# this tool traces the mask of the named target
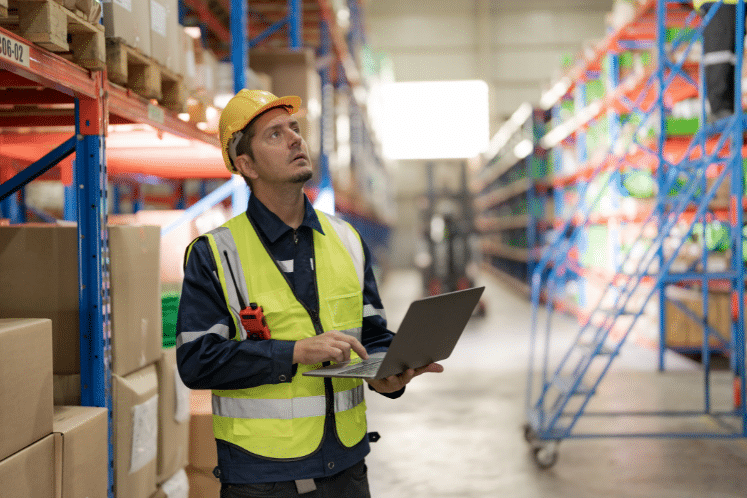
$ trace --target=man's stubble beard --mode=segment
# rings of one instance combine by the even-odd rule
[[[302,171],[304,172],[300,172],[295,176],[291,179],[291,182],[297,184],[304,184],[313,178],[313,173],[310,171]]]

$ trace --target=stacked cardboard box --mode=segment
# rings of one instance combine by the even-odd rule
[[[667,345],[676,348],[700,348],[703,343],[704,334],[703,319],[703,296],[700,290],[687,289],[671,287],[667,289],[667,298],[665,320],[665,329]],[[732,317],[731,308],[731,296],[729,292],[711,290],[708,296],[708,324],[714,330],[728,343],[731,336]],[[698,322],[670,301],[677,300],[689,310],[698,320]],[[709,341],[710,347],[727,347],[720,343],[716,337],[710,336]]]
[[[179,71],[178,57],[181,55],[177,49],[179,40],[178,5],[178,0],[149,0],[150,18],[150,51],[151,55],[155,60],[168,69],[174,72]]]
[[[111,1],[103,3],[103,22],[105,29],[105,36],[108,38],[121,39],[126,45],[139,50],[143,55],[151,57],[150,5],[148,0],[131,0],[129,1]]]
[[[178,52],[182,53],[183,55],[179,60],[180,66],[179,73],[184,77],[184,81],[187,89],[190,92],[194,91],[196,83],[195,41],[193,37],[189,35],[186,29],[182,28],[178,36],[179,42]]]
[[[47,318],[52,320],[54,355],[53,362],[55,375],[75,376],[80,374],[78,301],[77,230],[75,226],[50,225],[17,225],[0,228],[0,243],[3,247],[0,256],[0,317],[22,317]],[[161,323],[159,271],[160,263],[160,231],[158,227],[144,226],[109,226],[111,287],[110,292],[112,320],[112,372],[122,376],[159,360],[161,348]]]
[[[107,408],[69,406],[56,406],[54,410],[53,430],[55,441],[55,471],[57,498],[69,498],[106,496],[108,487],[108,412]]]
[[[0,364],[4,368],[0,381],[0,461],[6,444],[14,452],[53,433],[51,458],[54,463],[55,436],[58,456],[57,471],[50,470],[53,486],[55,475],[60,489],[97,489],[108,484],[107,410],[76,407],[80,402],[80,379],[77,264],[77,229],[73,226],[41,225],[0,226],[0,311],[0,331]],[[115,496],[130,498],[149,498],[160,491],[170,498],[177,498],[187,462],[189,412],[186,389],[177,376],[175,350],[162,350],[160,278],[160,226],[109,225],[109,238],[113,414],[112,426],[115,466]],[[34,317],[24,332],[3,333],[8,317]],[[81,468],[77,456],[81,447],[96,456],[90,462],[104,463],[103,471],[88,463]],[[29,457],[39,458],[39,450],[21,455],[5,466],[17,472],[17,465],[27,465]],[[46,415],[7,411],[5,407],[46,409]],[[49,496],[36,488],[20,488],[20,496]],[[19,353],[19,349],[48,354],[46,362]],[[49,379],[44,389],[28,386],[29,381],[39,383],[38,376]],[[103,420],[104,436],[96,436],[97,445],[87,442],[91,435],[99,432]],[[38,403],[39,392],[50,397],[50,404]],[[57,410],[52,428],[52,389]],[[34,342],[45,337],[50,345],[46,349]],[[30,325],[45,323],[47,332],[40,332]],[[20,373],[8,372],[5,365],[16,365]],[[39,486],[45,481],[41,478],[27,485]],[[34,399],[23,403],[23,395],[32,395]],[[0,483],[7,475],[0,469]],[[87,496],[106,496],[91,491]],[[3,402],[6,395],[15,401]],[[7,346],[2,338],[10,338]]]
[[[190,391],[181,380],[177,369],[176,356],[176,348],[163,349],[160,360],[156,364],[158,376],[159,401],[158,434],[157,483],[163,484],[185,468],[188,463],[190,416]]]
[[[189,437],[189,464],[186,469],[189,480],[190,498],[198,498],[206,496],[218,496],[220,492],[220,482],[212,473],[217,464],[217,450],[213,433],[212,410],[212,398],[211,391],[202,390],[192,391],[191,402],[191,415]]]
[[[0,378],[0,489],[4,498],[53,497],[55,492],[53,417],[52,384],[52,325],[49,319],[0,319],[0,364],[2,371]]]

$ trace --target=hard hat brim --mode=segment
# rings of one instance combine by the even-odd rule
[[[301,98],[297,96],[284,96],[286,97],[281,97],[257,109],[242,128],[246,126],[253,119],[266,111],[276,107],[283,107],[285,106],[290,107],[289,113],[294,114],[300,110],[301,106]]]

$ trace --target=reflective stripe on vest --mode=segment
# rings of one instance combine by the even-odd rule
[[[701,10],[701,8],[704,4],[709,3],[713,3],[713,4],[717,3],[717,0],[694,0],[693,5],[695,10]],[[736,5],[737,1],[738,0],[723,0],[723,4],[729,4]]]
[[[326,399],[325,395],[300,398],[282,399],[253,399],[248,403],[241,399],[213,395],[212,401],[213,413],[220,416],[241,419],[277,419],[286,420],[295,418],[318,417],[324,417],[326,409]],[[334,393],[334,409],[335,413],[349,410],[357,406],[364,401],[364,394],[362,385],[350,390]]]
[[[712,52],[703,54],[701,59],[701,63],[705,66],[715,65],[722,64],[728,64],[735,65],[737,60],[735,53],[729,50],[724,50],[722,51]]]
[[[258,456],[276,459],[296,459],[313,453],[322,443],[327,403],[323,379],[303,376],[303,372],[316,368],[318,365],[299,365],[291,383],[269,384],[245,389],[213,391],[213,426],[216,438],[236,445]],[[309,314],[295,296],[282,273],[264,247],[244,213],[205,235],[216,260],[217,271],[227,304],[239,334],[233,339],[245,341],[246,335],[240,324],[237,285],[245,303],[256,302],[263,308],[273,339],[294,341],[313,336],[318,332]],[[346,222],[318,213],[324,235],[312,229],[319,304],[318,323],[324,331],[335,329],[361,339],[363,310],[362,300],[364,256],[362,244],[356,232]],[[332,379],[335,424],[339,440],[348,448],[364,439],[366,428],[362,381],[358,379]],[[188,335],[185,339],[192,339],[197,335]]]

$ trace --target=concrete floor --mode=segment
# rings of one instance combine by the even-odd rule
[[[394,400],[367,394],[369,429],[382,433],[367,459],[372,495],[376,498],[498,497],[527,498],[688,498],[693,497],[726,498],[747,497],[747,440],[707,438],[703,439],[620,438],[567,439],[560,443],[558,463],[549,470],[537,469],[523,435],[530,322],[530,304],[491,277],[483,276],[478,284],[486,286],[487,317],[471,320],[452,357],[444,361],[445,373],[420,376],[409,385],[404,397]],[[667,358],[668,372],[656,372],[656,352],[628,343],[600,386],[593,408],[622,410],[702,409],[703,376],[697,364],[673,354]],[[588,431],[626,430],[641,433],[644,429],[683,433],[690,431],[712,431],[718,429],[712,419],[702,416],[683,419],[668,417],[582,419],[578,426]],[[393,272],[380,287],[390,326],[396,330],[408,303],[419,295],[420,282],[416,272]],[[715,406],[729,407],[731,400],[731,379],[728,373],[716,373],[713,381]],[[560,318],[554,333],[563,336],[579,330],[574,319]]]

